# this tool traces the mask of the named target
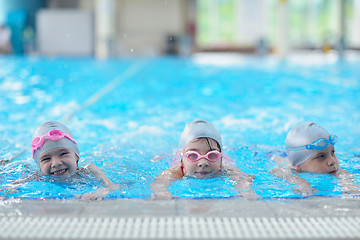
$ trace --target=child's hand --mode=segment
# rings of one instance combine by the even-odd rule
[[[90,191],[90,193],[80,194],[82,195],[78,194],[75,194],[75,197],[78,199],[88,201],[99,201],[103,199],[103,194],[100,194],[96,192],[91,193]]]
[[[311,187],[309,188],[295,188],[291,190],[296,194],[300,194],[304,197],[312,196],[314,194],[319,190],[316,189]]]
[[[344,169],[340,168],[337,172],[337,174],[336,175],[340,182],[340,184],[342,188],[342,194],[349,194],[360,195],[360,185],[355,182],[353,174],[352,174],[348,171]]]
[[[171,193],[166,191],[167,192],[160,192],[151,194],[151,199],[154,200],[169,200],[173,198],[172,194]]]
[[[349,194],[356,195],[360,195],[360,189],[344,189],[342,192],[342,194]]]
[[[260,198],[258,194],[255,192],[251,190],[247,191],[238,191],[240,192],[236,194],[236,196],[242,197],[247,200],[256,200]]]
[[[105,196],[109,193],[120,188],[122,186],[118,184],[112,184],[111,186],[104,188],[100,188],[96,191],[92,193],[86,193],[81,195],[75,194],[75,197],[82,200],[98,201],[102,200],[104,196]]]
[[[86,193],[81,195],[75,194],[75,197],[81,200],[92,201],[98,201],[102,200],[103,196],[102,195],[95,192],[96,193]]]
[[[318,190],[314,188],[312,188],[310,184],[304,179],[298,176],[295,176],[290,173],[288,169],[280,168],[281,167],[277,167],[269,171],[274,177],[281,178],[286,180],[290,183],[295,185],[295,188],[291,190],[296,194],[300,194],[304,197],[307,197],[312,195],[316,193]]]
[[[14,185],[15,186],[11,186],[7,185],[10,187],[6,188],[2,188],[1,187],[0,192],[4,192],[4,195],[12,194],[20,191],[18,187]]]
[[[310,196],[314,194],[319,190],[314,188],[305,180],[303,181],[301,181],[297,182],[296,187],[293,189],[291,190],[296,194],[300,194],[304,197],[306,197]]]
[[[341,188],[342,186],[342,194],[349,194],[356,195],[360,195],[360,186],[354,182],[352,181],[347,181],[349,182],[342,183]]]
[[[20,192],[19,188],[15,187],[12,187],[12,188],[6,190],[4,194],[5,195],[16,193],[16,192]]]

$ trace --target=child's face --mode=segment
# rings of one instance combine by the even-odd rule
[[[319,151],[310,158],[304,163],[295,168],[297,169],[295,170],[301,170],[309,172],[318,173],[327,173],[334,174],[339,169],[339,165],[337,157],[335,153],[335,150],[333,146],[329,146],[329,147]]]
[[[64,178],[72,176],[77,170],[77,164],[78,158],[76,154],[72,150],[65,148],[56,148],[48,151],[42,154],[39,159],[39,165],[41,172],[45,175]]]
[[[196,178],[207,178],[218,172],[221,168],[222,157],[214,162],[209,161],[204,157],[195,162],[191,161],[184,156],[182,158],[182,163],[184,167],[184,173],[192,176]],[[208,138],[208,142],[206,138],[199,138],[201,139],[196,139],[188,143],[184,149],[184,153],[191,150],[197,152],[202,155],[204,155],[213,150],[218,150],[220,153],[220,148],[215,140]]]

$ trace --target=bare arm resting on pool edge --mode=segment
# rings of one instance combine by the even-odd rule
[[[26,183],[30,181],[37,181],[40,179],[41,175],[38,171],[34,171],[31,173],[22,178],[20,178],[8,184],[7,184],[5,188],[0,189],[0,191],[5,191],[4,195],[13,194],[11,193],[19,192],[19,188],[21,185]]]
[[[287,158],[282,158],[279,156],[273,156],[271,159],[275,161],[278,165],[279,166],[269,171],[275,177],[283,179],[290,183],[295,185],[295,189],[291,189],[297,194],[301,194],[304,197],[310,196],[316,193],[318,190],[312,187],[311,186],[305,179],[301,178],[298,174],[294,175],[291,169],[292,168],[286,167],[288,168],[279,167],[286,161],[287,163]]]
[[[298,172],[307,172],[333,175],[339,178],[340,182],[344,189],[343,193],[349,193],[349,190],[354,190],[358,192],[358,187],[353,187],[357,184],[353,182],[351,174],[347,171],[340,168],[338,159],[335,150],[335,145],[338,141],[338,137],[334,134],[330,134],[326,129],[313,122],[304,122],[293,127],[288,133],[285,140],[287,160],[290,164],[290,167],[283,168],[279,167],[273,170],[272,172],[275,176],[283,178],[290,182],[300,186],[300,189],[303,195],[311,195],[316,192],[304,192],[303,189],[307,190],[311,190],[310,184],[297,175],[289,174],[290,170],[285,170],[290,168]],[[279,164],[281,162],[282,158],[276,156],[271,158]]]
[[[80,174],[83,175],[93,176],[99,180],[101,181],[101,183],[106,187],[102,187],[91,193],[87,193],[80,195],[74,195],[78,198],[84,200],[100,200],[109,193],[120,188],[121,186],[117,184],[114,184],[100,169],[100,168],[93,164],[89,164],[84,167],[80,169],[79,170]]]
[[[97,192],[84,194],[78,197],[86,200],[99,200],[109,192],[117,188],[117,186],[111,182],[97,166],[90,164],[83,168],[79,169],[78,164],[80,157],[80,152],[76,141],[70,129],[60,122],[56,121],[47,121],[39,126],[34,133],[32,143],[31,141],[33,159],[38,166],[43,175],[49,176],[61,179],[67,178],[71,178],[82,173],[82,175],[91,175],[100,180],[102,184],[106,186],[105,188],[101,188],[96,191]]]
[[[360,193],[360,185],[355,182],[354,181],[354,177],[351,173],[344,169],[339,169],[335,176],[339,179],[339,182],[342,188],[342,193],[345,194],[354,194],[359,195]]]
[[[115,184],[107,177],[105,175],[95,164],[90,164],[78,170],[79,175],[88,176],[92,176],[101,181],[101,184],[105,186],[100,188],[96,191],[92,193],[87,193],[80,195],[74,195],[78,198],[84,200],[100,200],[109,193],[120,188],[122,186]],[[41,180],[42,173],[35,171],[22,178],[20,178],[8,184],[6,188],[0,190],[5,191],[4,195],[12,194],[19,191],[18,187],[30,181],[37,181]]]
[[[317,192],[317,189],[311,187],[309,183],[305,179],[301,178],[297,173],[295,176],[290,168],[285,169],[278,167],[273,169],[270,173],[276,177],[284,179],[290,183],[295,184],[296,188],[292,191],[302,194],[304,196],[310,196]],[[360,186],[354,181],[354,177],[351,173],[344,169],[339,168],[334,176],[338,178],[340,186],[342,187],[342,194],[353,194],[360,195]],[[286,158],[282,158],[278,156],[273,156],[272,159],[278,161],[282,160],[286,160]]]
[[[180,179],[184,176],[183,171],[181,168],[181,162],[173,167],[161,172],[155,179],[153,184],[151,186],[152,191],[155,192],[151,195],[151,199],[156,200],[154,199],[165,200],[170,199],[174,196],[169,192],[168,193],[168,188],[171,184],[173,182]],[[243,197],[247,199],[258,199],[259,197],[251,188],[252,183],[255,176],[245,174],[245,173],[235,166],[229,164],[223,169],[229,177],[233,179],[232,183],[239,193],[236,195]]]
[[[236,188],[238,192],[237,196],[242,197],[249,200],[252,199],[257,199],[259,198],[258,194],[251,189],[252,184],[254,179],[255,179],[255,176],[247,174],[243,172],[237,167],[231,164],[227,164],[223,166],[223,168],[228,176],[232,179],[233,179],[232,183],[235,188]]]
[[[174,181],[180,179],[186,175],[199,179],[211,178],[215,176],[223,175],[227,171],[229,177],[234,179],[233,185],[238,189],[240,196],[246,197],[253,192],[249,191],[252,178],[249,183],[244,182],[245,176],[239,169],[234,166],[231,168],[224,167],[221,136],[211,123],[200,119],[196,119],[187,123],[180,137],[178,150],[180,163],[164,171],[156,177],[154,182],[151,187],[154,192],[151,197],[153,199],[169,199],[173,197],[167,190],[168,186]]]
[[[171,184],[173,182],[182,178],[183,177],[183,173],[181,168],[181,164],[179,163],[173,167],[163,171],[159,175],[155,177],[154,183],[151,186],[151,190],[155,193],[151,194],[151,199],[156,200],[154,199],[161,200],[165,200],[172,199],[172,195],[169,191],[168,193],[168,188]]]

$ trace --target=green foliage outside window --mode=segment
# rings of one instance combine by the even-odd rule
[[[339,2],[334,0],[287,0],[288,8],[290,43],[292,47],[308,48],[306,47],[319,48],[326,42],[329,44],[335,45],[339,38],[340,30],[339,13]],[[236,10],[239,4],[243,0],[197,0],[197,32],[196,41],[199,46],[208,47],[231,46],[236,46],[241,47],[236,41],[237,31],[238,31],[236,22],[238,13]],[[279,0],[267,0],[269,15],[268,31],[269,35],[267,40],[270,44],[276,42],[278,23],[279,19],[277,15],[280,2]],[[345,8],[345,30],[346,38],[351,40],[352,34],[352,30],[349,26],[351,21],[354,17],[354,0],[344,0]],[[249,9],[249,11],[254,11],[254,9]]]

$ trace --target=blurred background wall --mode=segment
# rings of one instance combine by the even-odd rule
[[[34,48],[31,50],[35,50],[35,42],[34,42],[36,23],[36,16],[38,9],[46,7],[46,0],[0,0],[0,25],[6,25],[11,31],[11,37],[12,49],[15,54],[22,54],[28,51],[27,47],[28,48]]]
[[[14,54],[70,55],[75,56],[96,56],[100,58],[116,56],[153,56],[167,54],[188,56],[195,52],[239,52],[251,54],[272,54],[285,55],[297,50],[312,50],[326,53],[330,51],[360,50],[360,0],[195,0],[0,0],[0,24],[11,29],[11,41]]]

